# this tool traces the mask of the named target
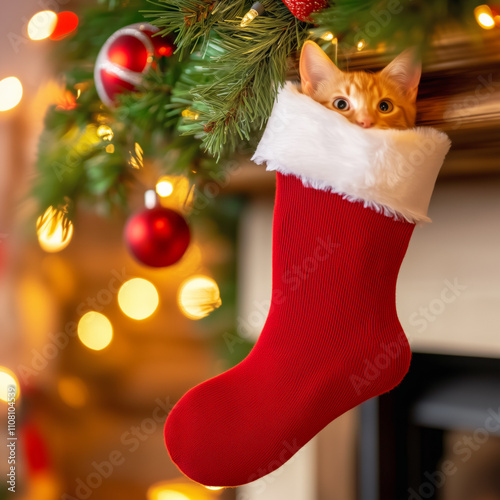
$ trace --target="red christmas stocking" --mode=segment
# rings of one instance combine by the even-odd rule
[[[258,163],[266,161],[270,170],[278,170],[273,232],[273,287],[271,308],[264,328],[254,348],[246,359],[232,369],[191,389],[173,409],[166,422],[165,439],[170,456],[184,474],[196,481],[208,486],[234,486],[251,482],[277,469],[332,420],[365,400],[390,390],[401,381],[409,367],[411,352],[396,313],[395,296],[397,275],[416,222],[427,221],[426,212],[437,174],[449,146],[449,139],[431,128],[405,131],[362,129],[305,96],[289,85],[280,94],[265,133],[254,158]]]

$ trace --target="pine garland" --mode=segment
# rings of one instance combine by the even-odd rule
[[[254,132],[262,129],[271,111],[279,87],[286,79],[289,56],[297,51],[309,36],[311,25],[297,20],[280,0],[262,0],[266,13],[258,17],[247,27],[240,27],[242,17],[250,8],[253,3],[243,0],[231,2],[207,0],[158,0],[151,2],[164,9],[144,13],[147,18],[161,29],[162,34],[176,34],[175,42],[181,55],[197,51],[201,59],[199,71],[191,76],[191,93],[193,100],[193,108],[199,113],[199,120],[183,127],[186,133],[201,135],[205,147],[212,155],[218,155],[225,149],[232,151],[240,140],[249,140]]]
[[[181,80],[193,72],[194,61],[188,56],[181,61],[177,55],[161,58],[145,77],[140,88],[135,92],[120,94],[115,108],[109,110],[100,101],[93,80],[93,68],[98,52],[109,36],[121,27],[144,20],[139,11],[146,4],[142,2],[125,9],[112,10],[92,9],[82,16],[78,35],[59,45],[56,60],[61,67],[72,67],[63,73],[65,101],[51,107],[47,113],[44,130],[39,142],[36,177],[32,191],[39,203],[38,213],[42,215],[48,207],[64,208],[68,218],[72,218],[76,205],[81,202],[101,213],[108,213],[115,208],[127,210],[129,189],[139,182],[137,175],[144,165],[146,159],[153,160],[165,174],[185,174],[194,181],[194,170],[198,179],[219,168],[214,158],[204,153],[199,140],[192,136],[182,136],[179,127],[184,120],[181,113],[192,104],[188,96],[174,104],[171,97],[186,85]]]
[[[69,100],[78,98],[75,109],[57,105],[49,110],[39,149],[38,176],[35,187],[41,213],[49,206],[65,206],[70,216],[76,201],[83,199],[93,206],[108,211],[116,206],[126,207],[128,187],[137,181],[135,175],[144,158],[152,158],[169,172],[200,176],[224,168],[215,160],[246,143],[256,141],[270,114],[279,87],[285,81],[291,58],[295,58],[305,40],[312,37],[319,41],[324,34],[330,32],[338,37],[340,51],[348,55],[356,50],[361,39],[368,50],[401,49],[409,45],[426,46],[434,32],[442,26],[454,22],[478,30],[472,11],[478,0],[337,0],[313,17],[314,24],[297,20],[281,0],[261,0],[265,11],[247,26],[241,27],[241,21],[252,5],[252,0],[137,0],[133,1],[99,0],[105,8],[90,10],[82,17],[77,35],[60,43],[57,58],[63,68],[72,67],[72,71],[65,71],[66,94]],[[158,61],[158,67],[147,75],[139,91],[121,95],[118,106],[111,111],[100,104],[93,81],[93,66],[98,52],[109,36],[119,28],[145,19],[160,28],[159,36],[175,36],[176,54]],[[111,127],[114,139],[99,137],[98,130],[103,125]],[[332,50],[332,43],[323,40],[323,46]]]
[[[436,0],[430,1],[418,0],[337,0],[330,3],[328,7],[314,15],[314,21],[318,26],[318,31],[324,32],[328,31],[339,34],[341,44],[344,51],[356,51],[357,44],[362,41],[364,47],[375,49],[380,46],[396,51],[400,51],[408,47],[412,46],[423,52],[428,47],[439,28],[457,25],[467,29],[472,35],[478,33],[478,27],[474,20],[474,7],[484,2],[476,0]]]
[[[200,71],[189,79],[190,94],[199,117],[197,122],[182,125],[183,132],[201,137],[204,145],[211,154],[218,155],[225,150],[233,150],[238,141],[257,136],[270,114],[277,90],[286,78],[288,58],[296,55],[305,40],[311,38],[321,42],[323,35],[330,33],[338,39],[339,49],[347,58],[361,48],[366,49],[400,51],[412,45],[422,52],[428,45],[440,27],[456,24],[469,28],[471,33],[477,33],[478,29],[473,16],[473,8],[481,2],[477,0],[437,0],[433,2],[422,0],[330,0],[328,7],[313,16],[313,24],[297,20],[281,0],[262,0],[265,11],[244,28],[239,25],[242,17],[250,8],[253,2],[244,0],[149,0],[158,9],[145,12],[146,19],[162,29],[161,34],[174,34],[180,55],[197,51],[201,59]],[[322,44],[331,50],[331,43]],[[180,98],[174,94],[172,102]],[[188,98],[185,92],[180,99]]]

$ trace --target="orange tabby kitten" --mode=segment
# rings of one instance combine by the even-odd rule
[[[416,108],[416,100],[421,72],[421,65],[415,63],[411,49],[403,52],[381,71],[376,73],[369,73],[361,71],[344,72],[336,66],[316,43],[307,40],[302,49],[300,63],[300,71],[302,86],[302,92],[323,105],[343,115],[351,122],[365,128],[374,127],[384,129],[390,128],[399,129],[406,129],[415,126]]]

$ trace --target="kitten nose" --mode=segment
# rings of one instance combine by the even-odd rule
[[[374,124],[373,120],[369,117],[367,116],[363,116],[357,120],[357,124],[363,128],[371,128]]]

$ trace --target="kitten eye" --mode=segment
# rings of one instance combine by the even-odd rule
[[[388,113],[392,111],[393,109],[393,105],[391,101],[387,100],[381,100],[378,106],[379,110],[383,113]]]
[[[350,109],[350,104],[348,100],[343,98],[338,98],[333,101],[333,106],[337,109],[341,110],[342,111],[346,111]]]

